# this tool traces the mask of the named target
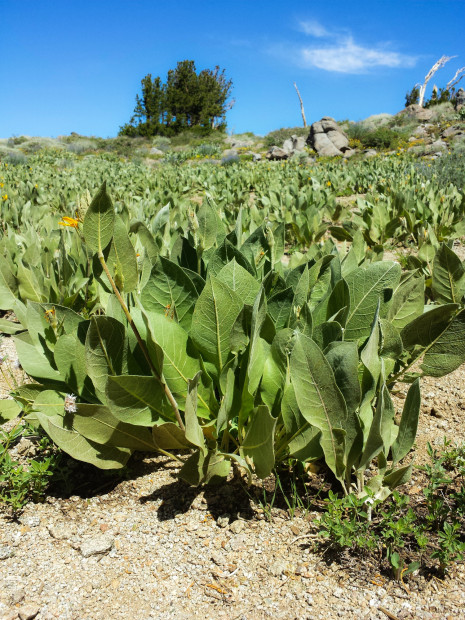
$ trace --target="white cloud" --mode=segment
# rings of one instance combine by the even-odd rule
[[[315,20],[310,20],[308,21],[304,21],[300,22],[300,29],[306,34],[315,37],[319,38],[331,36],[331,33],[323,26]]]
[[[412,67],[417,62],[415,57],[388,50],[364,47],[355,43],[351,37],[342,41],[338,41],[333,45],[318,48],[306,47],[300,50],[302,63],[307,67],[314,67],[328,71],[346,73],[362,73],[372,68],[379,67],[388,67],[392,68],[403,67]]]
[[[326,71],[353,74],[364,73],[371,69],[379,67],[400,68],[411,67],[416,64],[416,57],[393,51],[384,44],[369,47],[355,42],[353,36],[346,30],[339,29],[329,30],[316,20],[302,20],[299,24],[300,30],[305,34],[315,39],[327,39],[319,44],[315,41],[313,45],[307,45],[299,48],[297,52],[297,58],[300,64],[308,68],[318,68]]]

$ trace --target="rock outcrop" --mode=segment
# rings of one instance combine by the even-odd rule
[[[413,104],[408,106],[403,110],[401,110],[397,115],[401,115],[405,114],[411,118],[421,121],[428,121],[432,118],[433,114],[432,110],[427,108],[423,108],[423,107],[417,104]]]
[[[465,90],[461,87],[457,92],[456,98],[455,109],[458,111],[464,107],[465,107]]]
[[[339,156],[344,154],[344,152],[349,150],[349,140],[333,118],[324,116],[321,120],[312,124],[307,142],[320,156]]]
[[[300,137],[296,135],[292,135],[292,136],[284,141],[282,148],[277,146],[273,146],[267,151],[266,158],[270,160],[284,160],[289,158],[297,154],[301,153],[305,151],[306,141],[304,137]]]

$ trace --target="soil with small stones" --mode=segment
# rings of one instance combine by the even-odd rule
[[[5,513],[0,514],[0,620],[20,618],[54,619],[173,618],[197,617],[253,620],[262,618],[305,619],[350,618],[373,619],[398,618],[465,619],[465,564],[454,564],[445,580],[416,576],[402,585],[379,574],[378,563],[348,555],[337,563],[327,554],[313,551],[312,538],[301,538],[316,530],[311,526],[319,516],[317,512],[298,513],[291,519],[284,505],[272,509],[270,519],[252,498],[262,492],[258,486],[247,491],[242,481],[235,478],[221,488],[195,489],[176,479],[178,465],[164,457],[148,458],[138,454],[130,465],[131,480],[112,481],[90,466],[69,464],[79,487],[70,498],[64,493],[49,496],[44,504],[28,504],[18,520],[10,520]],[[422,379],[422,408],[414,460],[421,465],[428,461],[426,446],[441,447],[445,436],[458,444],[465,441],[465,379],[464,366],[442,379]],[[409,484],[403,488],[414,504],[421,495],[422,473],[415,471]],[[0,355],[15,359],[13,338],[0,339]],[[401,412],[408,386],[400,385],[394,399],[397,411]],[[0,377],[0,398],[7,398],[11,376]],[[22,381],[22,370],[13,369],[14,379]],[[316,475],[313,481],[315,487],[320,481]]]

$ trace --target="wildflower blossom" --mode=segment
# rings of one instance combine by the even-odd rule
[[[2,195],[3,202],[4,201],[6,201],[8,199],[8,195],[6,194]]]
[[[64,408],[67,413],[75,413],[77,412],[76,399],[77,397],[73,394],[67,394],[65,399]]]
[[[62,221],[59,222],[59,225],[67,227],[72,227],[77,229],[78,228],[79,220],[77,219],[66,216],[62,216]]]

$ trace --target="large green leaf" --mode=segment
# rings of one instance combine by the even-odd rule
[[[186,399],[185,416],[185,436],[187,441],[199,448],[202,453],[206,455],[208,451],[205,442],[203,432],[198,420],[197,413],[197,388],[201,373],[200,371],[193,379],[188,381],[188,390]]]
[[[115,469],[123,467],[131,455],[131,449],[111,446],[88,440],[75,430],[68,415],[64,415],[64,404],[63,395],[49,390],[40,393],[34,403],[34,410],[41,425],[54,442],[63,450],[75,459],[93,464],[101,469]]]
[[[92,201],[85,215],[83,226],[83,231],[86,244],[93,253],[102,252],[108,245],[112,239],[114,230],[115,215],[112,202],[106,190],[106,183],[104,182]]]
[[[267,306],[268,312],[274,322],[276,331],[288,327],[291,315],[291,311],[293,306],[294,294],[292,287],[288,287],[287,289],[278,292],[268,299]]]
[[[421,399],[419,378],[410,387],[405,401],[397,437],[391,448],[393,465],[397,463],[401,460],[408,454],[414,443],[416,437],[420,411]]]
[[[12,309],[17,297],[17,281],[5,259],[0,255],[0,310],[7,310]]]
[[[465,293],[465,268],[458,256],[444,243],[443,243],[437,252],[433,261],[432,280],[432,289],[435,300],[445,303],[460,303]]]
[[[401,333],[403,345],[407,349],[411,349],[416,345],[420,345],[426,347],[430,345],[444,332],[458,308],[457,304],[445,304],[438,307],[434,307],[416,318],[405,326]]]
[[[244,440],[241,445],[241,453],[244,457],[248,457],[253,460],[255,472],[259,478],[266,478],[271,472],[274,466],[274,435],[276,424],[276,419],[271,415],[267,406],[261,405],[253,410]]]
[[[223,267],[216,277],[230,288],[240,297],[244,304],[253,305],[256,297],[261,287],[260,283],[234,259],[224,267]]]
[[[229,263],[234,259],[236,263],[245,269],[249,274],[254,275],[254,270],[244,255],[226,238],[220,246],[215,250],[208,263],[208,274],[211,275],[217,276],[220,271]]]
[[[151,451],[155,449],[150,430],[146,428],[122,422],[113,416],[110,410],[105,406],[94,404],[79,403],[76,407],[78,411],[73,415],[72,422],[73,428],[87,439],[101,444],[144,451]]]
[[[127,375],[122,376],[109,376],[106,391],[107,403],[113,415],[118,419],[124,422],[141,426],[150,426],[166,421],[174,421],[173,411],[166,397],[162,384],[154,377]]]
[[[367,267],[357,269],[346,276],[346,281],[349,288],[350,298],[350,309],[346,324],[344,340],[358,340],[369,335],[371,327],[371,322],[379,302],[379,314],[382,319],[386,316],[393,293],[400,280],[401,269],[399,264],[389,261],[374,262]]]
[[[136,289],[139,280],[136,253],[127,233],[125,225],[121,217],[116,217],[114,224],[114,232],[109,254],[108,253],[107,264],[116,284],[117,288],[121,291],[128,293]]]
[[[54,349],[54,357],[58,370],[66,383],[73,392],[95,401],[94,387],[86,369],[86,350],[84,345],[77,335],[65,334],[58,338],[57,342]],[[83,329],[83,339],[85,338],[85,330]]]
[[[361,391],[358,376],[358,369],[359,359],[357,346],[355,342],[336,342],[325,352],[325,356],[333,371],[336,382],[345,399],[348,412],[355,412],[359,406],[361,398]]]
[[[421,368],[425,374],[432,376],[440,377],[448,374],[453,371],[465,362],[465,310],[463,310],[455,316],[445,329],[435,340],[432,345],[425,354]]]
[[[0,399],[0,424],[2,424],[9,420],[16,418],[21,412],[22,408],[15,400],[5,399]]]
[[[219,230],[217,214],[213,207],[207,199],[202,204],[198,211],[197,216],[199,227],[197,232],[199,237],[202,250],[207,250],[213,246],[216,242],[217,236]]]
[[[127,364],[128,343],[124,325],[114,318],[107,316],[93,316],[87,333],[85,349],[86,370],[94,385],[97,395],[102,402],[106,402],[105,393],[108,375],[121,375],[128,371]]]
[[[265,293],[262,288],[255,300],[253,307],[252,315],[249,356],[247,374],[248,372],[248,387],[249,391],[253,396],[258,388],[263,372],[264,366],[269,349],[269,345],[261,336],[261,331],[266,319],[267,309]]]
[[[43,350],[41,350],[34,345],[30,336],[28,333],[18,334],[14,339],[17,353],[21,366],[27,374],[37,380],[56,381],[63,381],[60,373],[51,365],[50,361],[45,355]]]
[[[178,396],[186,397],[187,391],[188,380],[193,379],[200,368],[200,364],[199,359],[193,356],[192,346],[188,338],[188,334],[178,323],[162,315],[147,313],[147,319],[151,329],[152,336],[161,348],[163,352],[163,376],[167,384],[173,393]]]
[[[214,364],[219,374],[226,362],[230,351],[230,334],[236,320],[244,304],[238,295],[225,284],[211,275],[207,281],[206,285],[196,304],[193,315],[190,335],[196,347],[208,361]]]
[[[281,397],[285,386],[288,369],[289,357],[294,345],[295,331],[287,328],[277,332],[263,366],[260,394],[263,401],[272,411],[276,403],[277,398]]]
[[[392,303],[389,309],[388,318],[394,326],[400,329],[404,327],[418,316],[423,313],[424,303],[424,286],[425,288],[424,276],[415,278],[413,274],[401,282],[394,292]]]
[[[322,434],[320,442],[325,455],[326,463],[340,480],[344,472],[345,430],[347,422],[347,410],[344,398],[336,383],[332,369],[319,347],[309,338],[297,332],[290,360],[291,380],[293,384],[298,405],[303,417],[312,425],[319,429]]]
[[[381,452],[387,457],[393,435],[394,417],[395,412],[391,397],[385,385],[380,391],[378,397],[376,410],[366,441],[358,466],[359,471],[363,471],[376,456]]]
[[[141,294],[141,303],[147,311],[165,315],[170,318],[174,318],[186,329],[190,328],[192,318],[193,308],[198,296],[196,288],[192,281],[180,266],[165,258],[159,257],[153,268],[149,279]]]
[[[152,433],[153,441],[157,447],[166,450],[184,450],[193,447],[186,438],[185,433],[176,423],[168,422],[153,426]]]

